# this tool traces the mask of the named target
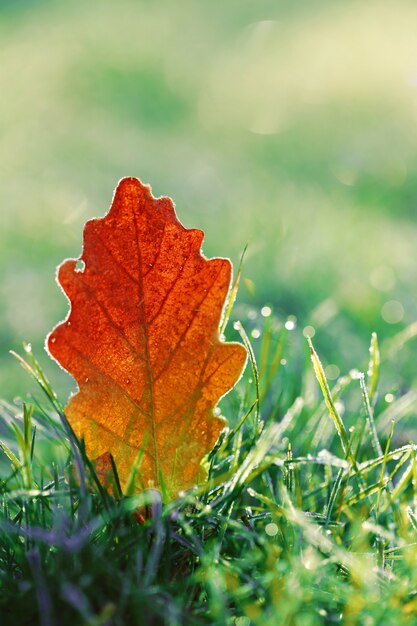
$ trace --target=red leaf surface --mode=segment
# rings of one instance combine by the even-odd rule
[[[69,399],[65,413],[76,434],[85,439],[87,451],[103,477],[109,467],[109,452],[114,456],[123,490],[127,485],[132,467],[139,452],[143,454],[135,486],[137,491],[148,488],[163,488],[169,497],[175,497],[179,491],[193,486],[201,473],[201,459],[213,446],[225,422],[212,414],[219,399],[236,383],[246,362],[246,352],[241,344],[220,342],[218,330],[231,279],[231,265],[228,259],[205,259],[200,251],[204,233],[195,229],[186,230],[177,219],[171,198],[153,198],[150,188],[134,178],[125,178],[118,184],[109,213],[103,218],[91,220],[85,224],[83,252],[79,260],[67,260],[58,268],[58,281],[72,305],[68,317],[52,331],[47,340],[48,352],[77,380],[79,391]]]

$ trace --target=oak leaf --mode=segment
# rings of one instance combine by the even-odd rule
[[[161,489],[171,498],[195,484],[201,472],[201,459],[212,448],[225,424],[223,419],[214,415],[213,410],[218,401],[238,380],[246,360],[246,351],[240,344],[220,342],[218,330],[231,279],[231,265],[228,259],[205,259],[201,252],[203,232],[195,229],[185,229],[176,216],[172,200],[166,197],[154,198],[149,187],[134,178],[125,178],[118,184],[109,213],[105,217],[88,221],[85,226],[83,251],[80,258],[67,260],[58,268],[57,279],[72,305],[67,319],[56,327],[46,340],[49,353],[77,380],[78,392],[70,398],[65,410],[67,418],[78,437],[84,438],[87,451],[102,478],[110,468],[110,452],[115,460],[122,489],[126,489],[132,466],[142,450],[143,454],[135,487],[137,491],[149,488]]]

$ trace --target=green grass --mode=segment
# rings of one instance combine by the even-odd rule
[[[372,337],[370,355],[364,353],[360,368],[330,383],[317,353],[297,328],[265,310],[247,312],[243,325],[235,325],[246,343],[251,335],[255,356],[239,384],[221,403],[230,424],[207,459],[209,480],[165,505],[156,491],[115,499],[101,489],[92,466],[64,418],[61,405],[27,346],[22,365],[31,372],[44,394],[27,400],[1,404],[0,615],[4,624],[29,625],[189,625],[208,624],[245,626],[339,624],[409,624],[417,620],[417,486],[416,446],[406,439],[411,390],[404,388],[397,400],[384,386],[384,364],[407,338],[399,336],[389,350]]]

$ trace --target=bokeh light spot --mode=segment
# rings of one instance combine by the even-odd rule
[[[393,300],[388,301],[382,306],[381,313],[382,318],[388,323],[393,324],[399,323],[403,319],[404,313],[404,309],[402,304],[399,301]]]

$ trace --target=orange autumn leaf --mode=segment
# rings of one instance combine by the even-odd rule
[[[84,438],[87,452],[96,462],[97,471],[103,479],[110,466],[110,452],[115,460],[122,488],[126,489],[133,464],[143,451],[135,489],[162,488],[171,499],[181,490],[193,486],[201,473],[201,460],[213,446],[225,424],[223,419],[214,416],[213,410],[220,397],[229,391],[240,376],[246,360],[246,351],[241,344],[220,342],[218,330],[231,279],[231,263],[226,259],[205,259],[201,252],[203,231],[184,228],[177,218],[170,198],[154,198],[149,187],[134,178],[125,178],[118,184],[109,213],[103,218],[91,220],[85,224],[83,252],[79,260],[66,260],[58,269],[58,281],[72,305],[68,317],[53,330],[46,341],[49,352],[76,380],[79,390],[68,402],[65,413],[77,436]]]

